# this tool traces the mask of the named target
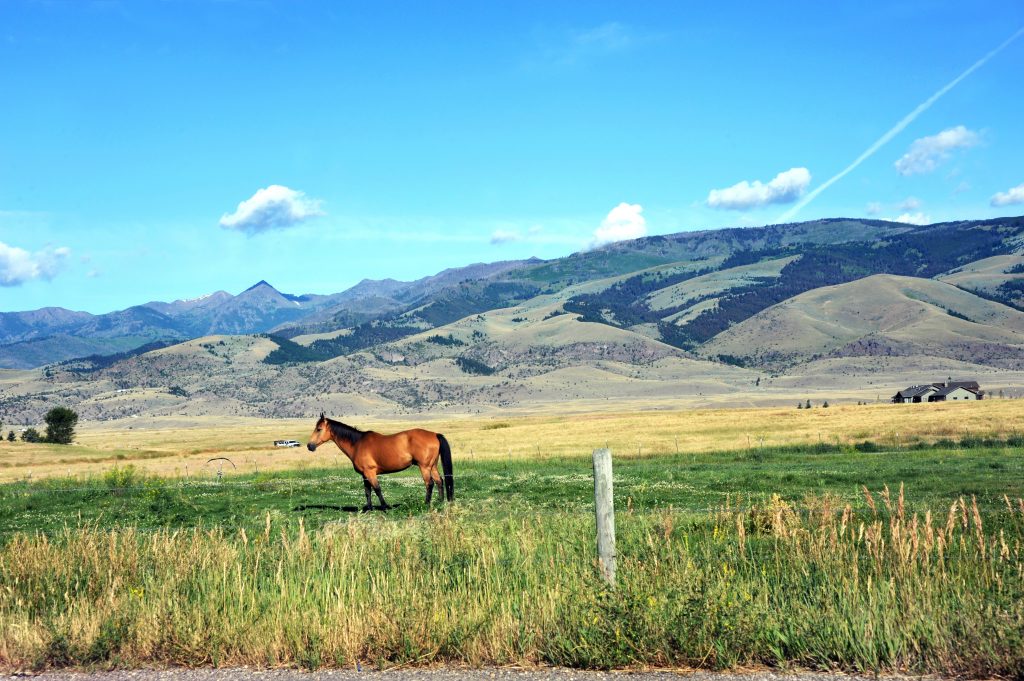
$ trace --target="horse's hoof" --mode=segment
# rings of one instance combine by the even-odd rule
[[[370,512],[374,510],[374,507],[371,505],[366,505],[361,508],[362,512]]]

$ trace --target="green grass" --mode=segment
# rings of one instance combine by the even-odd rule
[[[864,510],[863,486],[876,490],[906,484],[917,509],[949,504],[955,497],[976,497],[982,510],[1000,510],[1003,496],[1017,497],[1024,488],[1024,455],[1019,447],[979,447],[971,449],[927,449],[865,453],[826,445],[821,447],[795,447],[722,453],[618,458],[614,461],[616,502],[620,508],[704,511],[729,503],[764,501],[775,493],[792,502],[829,493]],[[132,526],[146,529],[221,525],[227,530],[260,523],[268,511],[315,528],[346,514],[330,506],[361,507],[364,502],[361,480],[348,464],[337,468],[309,469],[283,473],[173,479],[147,477],[126,466],[89,479],[57,478],[37,482],[0,484],[0,543],[14,532],[56,532],[66,524],[88,524],[94,527]],[[532,461],[523,459],[476,461],[456,458],[456,494],[461,505],[486,507],[492,503],[529,510],[586,512],[592,506],[593,488],[590,458],[541,458]],[[390,515],[403,518],[425,513],[423,485],[417,469],[381,477],[385,499],[398,506]]]
[[[1020,678],[1024,672],[1024,501],[1024,460],[1018,447],[991,447],[867,453],[827,446],[713,454],[623,458],[615,460],[619,584],[608,590],[595,566],[591,471],[588,458],[496,461],[457,460],[457,504],[425,510],[419,478],[403,474],[384,477],[385,496],[399,507],[388,513],[363,514],[316,506],[361,506],[361,481],[349,468],[183,481],[145,477],[126,467],[90,480],[60,479],[0,486],[0,668],[171,665],[349,667],[360,661],[380,666],[446,663],[473,665],[548,664],[578,667],[688,666],[716,669],[755,665],[864,672],[900,672]]]

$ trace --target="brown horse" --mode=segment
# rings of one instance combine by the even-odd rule
[[[372,431],[363,431],[326,417],[322,412],[307,444],[308,451],[315,451],[318,446],[332,440],[351,460],[356,471],[362,475],[366,499],[364,510],[373,510],[371,491],[376,493],[382,510],[391,508],[383,499],[377,475],[405,470],[415,463],[419,466],[426,488],[425,504],[430,504],[435,485],[441,488],[442,481],[438,469],[439,458],[444,470],[443,497],[452,502],[454,495],[454,485],[450,447],[445,437],[441,434],[421,429],[406,430],[392,435],[385,435]]]

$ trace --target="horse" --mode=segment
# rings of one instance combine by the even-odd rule
[[[425,503],[429,506],[435,485],[439,487],[439,495],[451,502],[454,498],[454,482],[450,446],[444,435],[423,429],[413,429],[387,435],[371,431],[363,431],[327,417],[322,412],[307,443],[307,449],[312,452],[323,443],[331,440],[352,462],[355,470],[362,476],[366,498],[365,511],[373,510],[371,491],[377,494],[381,510],[392,508],[384,500],[378,480],[378,475],[405,470],[415,463],[420,469],[426,489]],[[439,458],[444,471],[443,496],[440,492],[443,483],[438,470]]]

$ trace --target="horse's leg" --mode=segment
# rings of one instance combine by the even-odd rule
[[[363,477],[364,489],[366,500],[366,504],[363,509],[365,511],[372,511],[373,509],[371,491],[371,483],[364,474]]]
[[[430,470],[431,482],[438,488],[439,500],[443,502],[445,500],[445,496],[441,476],[439,472],[436,460]]]
[[[431,476],[430,469],[421,465],[420,468],[424,482],[426,491],[425,501],[425,505],[429,507],[435,483]]]
[[[381,510],[386,510],[392,507],[384,500],[377,476],[375,471],[367,471],[366,476],[370,485],[380,501]],[[369,498],[369,492],[368,494],[368,500]]]

